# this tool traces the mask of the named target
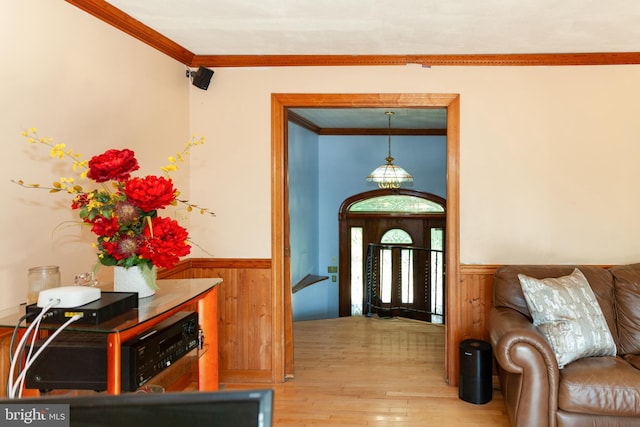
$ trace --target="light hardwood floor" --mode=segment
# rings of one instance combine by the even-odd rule
[[[333,426],[387,426],[420,427],[434,425],[439,427],[454,426],[509,426],[501,393],[494,389],[492,402],[478,406],[458,399],[458,388],[447,385],[444,380],[444,327],[401,318],[386,319],[358,317],[294,322],[294,348],[295,378],[274,386],[274,427]],[[223,384],[221,388],[232,389],[265,387],[258,385]]]

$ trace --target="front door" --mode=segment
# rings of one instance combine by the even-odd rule
[[[446,216],[444,199],[431,194],[407,190],[398,189],[394,190],[376,190],[351,197],[342,204],[340,215],[340,259],[339,312],[340,316],[367,314],[373,309],[378,314],[409,317],[441,323],[443,319],[444,281],[444,240]]]

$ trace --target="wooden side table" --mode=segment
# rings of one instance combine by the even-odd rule
[[[204,333],[206,349],[198,355],[198,390],[203,391],[213,391],[218,389],[218,353],[217,306],[217,287],[223,279],[164,279],[158,281],[159,290],[152,296],[139,300],[139,307],[127,313],[96,325],[72,324],[67,327],[66,331],[71,331],[107,334],[107,393],[118,395],[121,391],[121,344],[147,330],[180,311],[197,308],[200,327]],[[14,328],[25,311],[23,306],[18,313],[0,319],[0,337],[9,336],[3,332]],[[40,329],[47,331],[55,330],[60,325],[42,324]],[[37,394],[38,390],[25,390],[24,396]],[[0,370],[2,378],[7,378],[8,367]],[[107,292],[112,289],[112,285],[106,285],[100,289]],[[6,364],[0,363],[1,369]],[[23,325],[22,332],[27,327]]]

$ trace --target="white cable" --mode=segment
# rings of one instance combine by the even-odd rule
[[[63,324],[51,335],[48,338],[41,346],[37,352],[33,356],[25,365],[22,371],[18,376],[16,380],[19,383],[25,379],[27,371],[33,363],[42,352],[58,334],[62,332],[68,325],[74,322],[83,317],[82,313],[75,315],[68,320]],[[12,393],[14,397],[18,389],[19,384],[15,384]],[[22,397],[22,389],[20,388],[18,397]]]
[[[20,329],[20,326],[24,320],[25,320],[29,317],[27,313],[20,318],[13,331],[9,346],[9,364],[13,363],[13,350],[15,346],[16,342],[16,338],[18,333]],[[8,378],[5,385],[6,389],[5,392],[5,396],[8,396],[9,392],[9,382]]]
[[[8,383],[9,391],[14,387],[14,380],[13,378],[16,366],[18,362],[21,349],[24,345],[34,327],[38,327],[41,321],[48,310],[55,305],[59,303],[59,300],[54,300],[45,306],[27,329],[16,348],[10,368],[8,379]],[[9,393],[7,397],[12,398],[16,397],[13,394],[13,393]]]
[[[30,336],[32,329],[37,329],[33,331],[34,337],[39,324],[43,317],[46,312],[50,307],[45,307],[41,312],[34,320],[23,336],[16,348],[10,368],[9,376],[8,381],[8,397],[13,398],[15,397],[12,391],[14,388],[14,383],[17,379],[14,379],[14,374],[16,366],[21,360],[20,354],[22,351],[25,344],[26,339]]]
[[[32,336],[28,354],[26,355],[25,360],[25,367],[27,362],[31,359],[35,345],[37,339],[39,335],[39,330],[41,322],[45,316],[42,316],[39,320],[38,318],[37,324],[34,328],[34,329],[31,335]],[[26,377],[26,375],[20,383],[19,381],[18,389],[21,389],[23,384],[24,384]]]

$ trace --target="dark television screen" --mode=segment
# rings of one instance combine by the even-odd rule
[[[117,395],[108,395],[104,394],[74,397],[44,397],[36,399],[22,399],[9,402],[22,405],[31,403],[40,405],[44,403],[55,404],[70,404],[69,422],[71,427],[124,427],[133,426],[176,427],[180,426],[197,427],[203,426],[222,427],[272,427],[273,390],[253,390],[247,391],[197,392],[173,393],[132,393]]]

